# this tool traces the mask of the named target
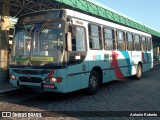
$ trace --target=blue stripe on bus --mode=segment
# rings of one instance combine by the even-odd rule
[[[127,74],[131,75],[131,68],[132,70],[131,66],[132,64],[130,58],[130,57],[127,51],[120,51],[123,55],[129,67],[128,68]]]

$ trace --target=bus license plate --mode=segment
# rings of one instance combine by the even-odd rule
[[[44,86],[42,87],[47,88],[54,88],[54,84],[44,84]]]

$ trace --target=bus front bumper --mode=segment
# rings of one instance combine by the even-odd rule
[[[53,83],[43,81],[39,83],[29,82],[21,82],[20,80],[14,79],[10,79],[10,83],[12,87],[19,88],[26,88],[35,90],[50,91],[54,92],[58,92],[58,90],[55,84]]]

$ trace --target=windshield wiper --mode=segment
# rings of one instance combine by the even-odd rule
[[[26,44],[26,46],[29,46],[29,40],[31,43],[30,42],[31,46],[30,44],[29,55],[29,65],[31,65],[31,54],[32,44],[32,40],[31,35],[35,27],[35,26],[36,25],[32,24],[32,28],[31,26],[29,33],[27,30],[25,23],[23,23],[23,25],[27,34],[28,34],[28,38]],[[31,41],[30,39],[31,37]]]

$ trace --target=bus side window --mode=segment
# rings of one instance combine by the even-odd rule
[[[140,51],[141,49],[141,45],[140,36],[139,35],[135,35],[135,50]]]
[[[131,33],[127,33],[127,50],[132,51],[134,47],[133,44],[133,34]]]
[[[85,35],[85,29],[83,27],[75,26],[69,26],[68,31],[69,32],[73,33],[72,34],[71,38],[72,40],[72,51],[86,51],[85,38],[86,40]]]
[[[117,49],[120,50],[125,50],[125,35],[123,31],[119,31],[118,29],[117,34]]]
[[[114,38],[115,40],[114,33],[114,29],[110,28],[104,28],[104,46],[105,50],[113,50],[114,48],[114,44],[113,46],[114,42]]]
[[[141,40],[142,38],[142,50],[145,51],[147,50],[146,47],[147,49],[146,38],[147,37],[142,36]]]
[[[82,27],[77,26],[73,26],[72,31],[72,51],[86,51],[85,36],[85,29]]]
[[[91,24],[89,24],[89,43],[90,49],[95,50],[102,49],[102,45],[101,34],[101,27],[97,25]]]
[[[147,38],[147,45],[148,51],[151,51],[151,38]]]
[[[73,25],[70,29],[70,26],[68,31],[71,32],[72,47],[72,51],[70,52],[69,53],[69,64],[77,64],[83,61],[85,58],[87,52],[86,37],[86,32],[84,27],[78,26]]]

